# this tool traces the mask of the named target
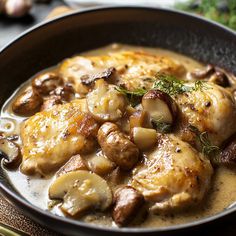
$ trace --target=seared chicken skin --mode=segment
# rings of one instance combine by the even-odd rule
[[[21,129],[21,136],[23,145],[22,149],[23,161],[21,167],[22,172],[29,175],[37,173],[44,175],[56,170],[64,164],[73,154],[83,153],[92,151],[96,143],[96,137],[99,125],[91,116],[80,111],[85,109],[83,101],[84,100],[74,100],[73,102],[62,105],[58,105],[47,111],[40,112],[26,120]]]
[[[234,99],[232,95],[229,91],[222,87],[212,83],[204,83],[204,87],[198,90],[178,95],[174,97],[174,99],[178,105],[181,111],[182,115],[181,119],[184,124],[195,126],[201,132],[207,131],[209,135],[210,142],[214,145],[220,145],[233,134],[236,132],[236,127],[235,123],[236,119],[236,104]],[[185,131],[182,126],[179,132],[182,134]]]
[[[146,154],[146,157],[143,163],[138,166],[133,172],[133,177],[130,185],[140,191],[151,205],[151,209],[155,212],[177,208],[181,208],[201,201],[209,186],[213,170],[209,161],[203,155],[199,153],[187,143],[182,141],[173,135],[161,135],[159,138],[158,146],[152,151]]]
[[[87,75],[94,75],[99,74],[109,68],[115,68],[115,80],[115,84],[124,85],[127,89],[132,90],[139,88],[150,88],[153,82],[152,78],[158,73],[164,73],[173,75],[177,76],[181,76],[185,73],[185,69],[182,65],[168,57],[153,55],[149,53],[145,52],[121,51],[123,52],[114,52],[107,55],[95,56],[78,56],[65,60],[60,67],[59,72],[64,79],[68,82],[72,83],[75,87],[76,91],[82,96],[88,93],[89,87],[82,83],[81,77]]]

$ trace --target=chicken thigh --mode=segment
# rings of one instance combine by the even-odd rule
[[[165,211],[171,209],[179,209],[198,202],[202,200],[210,184],[211,178],[213,171],[211,164],[201,153],[199,153],[187,143],[182,141],[173,135],[160,135],[157,147],[152,151],[146,154],[146,157],[143,163],[138,166],[133,172],[133,176],[130,185],[142,193],[147,201],[151,203],[151,210],[154,212]]]
[[[222,87],[212,83],[204,83],[203,88],[198,90],[176,95],[174,99],[178,105],[182,114],[181,121],[184,127],[185,124],[194,126],[201,132],[207,131],[210,140],[213,145],[219,146],[227,139],[236,132],[236,127],[235,123],[236,119],[236,104],[234,99],[231,93],[226,89]],[[186,130],[181,127],[180,134],[182,134]]]
[[[115,79],[114,83],[120,85],[124,85],[127,89],[132,90],[139,88],[151,88],[153,81],[152,77],[154,77],[158,73],[164,73],[173,75],[178,76],[182,76],[185,72],[184,66],[170,58],[165,56],[160,56],[141,51],[123,51],[119,52],[115,52],[105,55],[93,56],[77,56],[66,60],[60,65],[59,72],[66,82],[70,82],[74,85],[77,92],[82,96],[87,94],[90,88],[84,84],[82,80],[81,81],[82,76],[89,75],[95,77],[96,75],[101,77],[108,68],[114,68],[113,75]]]
[[[49,110],[37,113],[33,116],[26,120],[21,128],[22,150],[23,160],[21,166],[21,171],[28,175],[39,173],[38,174],[44,175],[56,170],[61,166],[73,155],[80,153],[84,153],[92,151],[96,143],[96,137],[99,126],[95,120],[88,114],[80,111],[85,110],[84,105],[84,101],[78,99],[66,104],[54,106]]]

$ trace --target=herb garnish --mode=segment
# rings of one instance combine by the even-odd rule
[[[204,85],[203,81],[196,81],[194,85],[195,86],[188,86],[184,84],[184,81],[176,79],[176,77],[169,75],[161,74],[157,74],[156,78],[158,79],[153,85],[153,89],[158,89],[170,95],[171,96],[173,96],[177,94],[181,94],[186,92],[190,92],[200,90],[204,87]]]
[[[118,86],[120,87],[116,87],[116,90],[121,93],[125,95],[126,95],[126,96],[130,102],[133,107],[137,105],[141,102],[141,97],[148,92],[147,90],[140,88],[142,89],[139,89],[132,91],[126,89],[122,86]]]
[[[172,126],[171,124],[163,122],[161,122],[161,118],[158,120],[152,119],[152,123],[155,128],[162,133],[167,133],[171,132]]]
[[[161,74],[157,74],[156,77],[157,80],[153,83],[153,85],[151,89],[158,90],[159,90],[168,94],[171,96],[184,93],[186,92],[190,92],[194,91],[201,90],[206,87],[203,81],[196,81],[194,85],[194,86],[185,85],[183,80],[179,80],[175,77],[171,75]],[[127,96],[132,106],[136,106],[139,102],[140,104],[141,97],[145,95],[149,90],[141,88],[136,90],[132,91],[126,89],[122,86],[118,86],[120,87],[116,87],[116,90]]]
[[[196,0],[189,0],[189,1],[182,3],[178,3],[174,6],[179,9],[196,13],[205,16],[205,17],[216,21],[233,29],[236,30],[236,1],[234,0],[200,0],[202,1]]]
[[[219,154],[220,148],[218,146],[212,145],[209,139],[208,134],[205,130],[205,132],[201,132],[194,126],[190,125],[189,127],[191,131],[195,133],[199,142],[201,147],[201,151],[204,155],[209,156],[211,157],[214,153],[217,157],[218,152]]]

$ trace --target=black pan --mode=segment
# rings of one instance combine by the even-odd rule
[[[23,34],[0,51],[0,105],[2,106],[4,102],[18,86],[39,71],[56,64],[65,58],[84,51],[89,50],[115,42],[138,45],[165,48],[179,52],[201,61],[214,64],[236,73],[236,33],[215,23],[205,20],[199,17],[176,11],[155,8],[135,7],[109,7],[105,8],[95,8],[84,11],[79,11],[36,26]],[[189,232],[207,223],[207,227],[214,227],[213,221],[221,219],[226,220],[235,216],[236,209],[235,205],[214,216],[192,222],[187,224],[155,229],[121,228],[123,229],[101,227],[59,217],[33,206],[18,193],[4,174],[3,169],[0,167],[0,189],[3,195],[13,204],[31,218],[41,224],[66,235],[104,235],[123,235],[138,234],[147,235],[168,234]]]

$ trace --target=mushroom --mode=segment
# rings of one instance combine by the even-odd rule
[[[144,110],[148,112],[151,118],[152,119],[156,121],[171,124],[173,124],[177,116],[177,106],[173,99],[166,93],[159,90],[151,90],[145,94],[142,99],[142,106]]]
[[[107,80],[112,78],[116,70],[114,67],[110,67],[110,68],[101,71],[95,72],[97,73],[92,73],[87,75],[83,75],[80,79],[83,85],[89,85],[93,84],[96,80],[101,79]]]
[[[57,73],[53,72],[47,72],[42,74],[41,74],[36,77],[32,80],[32,85],[33,89],[39,93],[39,94],[44,95],[48,95],[48,94],[59,86],[63,85],[63,81],[62,79]]]
[[[64,174],[57,178],[49,188],[49,197],[52,199],[63,199],[63,203],[60,208],[67,214],[71,216],[80,216],[90,209],[94,209],[103,211],[107,209],[112,203],[112,193],[110,188],[105,180],[96,174],[83,170],[79,170]]]
[[[40,107],[43,101],[43,100],[39,94],[32,89],[32,87],[28,87],[19,97],[18,96],[14,102],[13,101],[12,108],[13,112],[17,114],[18,115],[24,116],[28,116],[32,115],[40,110]]]
[[[230,141],[222,151],[221,151],[220,155],[219,159],[220,158],[219,162],[226,165],[236,165],[236,135],[235,137],[230,140]]]
[[[58,87],[54,90],[50,92],[50,96],[51,95],[57,96],[61,98],[61,100],[68,102],[74,99],[75,97],[75,92],[72,85],[68,84],[63,85],[65,86],[60,86]]]
[[[200,70],[199,69],[192,72],[190,72],[190,77],[196,79],[203,79],[211,75],[215,72],[215,69],[213,65],[209,64],[204,68],[206,69]]]
[[[103,152],[106,156],[107,157],[114,162],[124,170],[128,170],[132,168],[137,162],[139,157],[139,151],[136,145],[128,139],[128,137],[123,134],[119,129],[117,125],[109,122],[107,122],[102,125],[98,131],[98,141],[101,147]]]
[[[62,99],[61,101],[61,97],[53,95],[51,96],[49,96],[43,103],[40,109],[42,111],[51,109],[52,107],[56,105],[63,104]]]
[[[144,203],[144,198],[142,194],[137,191],[137,190],[130,186],[126,186],[121,188],[118,188],[114,195],[114,199],[115,205],[112,213],[112,217],[115,222],[118,226],[124,226],[130,223],[135,217],[140,210]]]
[[[139,127],[134,127],[131,131],[131,139],[137,147],[141,150],[146,150],[152,147],[156,144],[157,140],[157,134],[155,129],[151,129]]]
[[[15,143],[11,141],[6,138],[1,138],[0,141],[0,158],[3,158],[3,163],[7,168],[11,168],[13,169],[18,167],[21,162],[22,158],[21,154],[20,149]]]
[[[100,79],[95,82],[95,89],[91,91],[91,92],[87,94],[87,101],[88,109],[91,114],[96,120],[105,122],[106,121],[115,121],[121,118],[123,115],[126,109],[127,104],[126,97],[122,94],[117,91],[114,86],[110,85],[107,84],[104,80]]]
[[[210,82],[214,83],[223,87],[229,87],[230,85],[229,80],[226,74],[222,71],[218,69],[210,78],[209,81]]]
[[[109,159],[102,155],[90,155],[90,157],[86,158],[85,158],[87,163],[88,169],[95,173],[99,175],[105,175],[111,172],[116,166],[114,162],[113,162]]]
[[[130,125],[130,129],[131,129],[135,127],[142,127],[147,128],[151,127],[150,118],[148,112],[143,110],[139,110],[135,112],[130,116],[129,121]]]
[[[62,175],[72,171],[83,170],[88,170],[87,166],[86,166],[85,162],[80,155],[81,154],[78,154],[73,156],[57,171],[56,176],[58,177]]]

